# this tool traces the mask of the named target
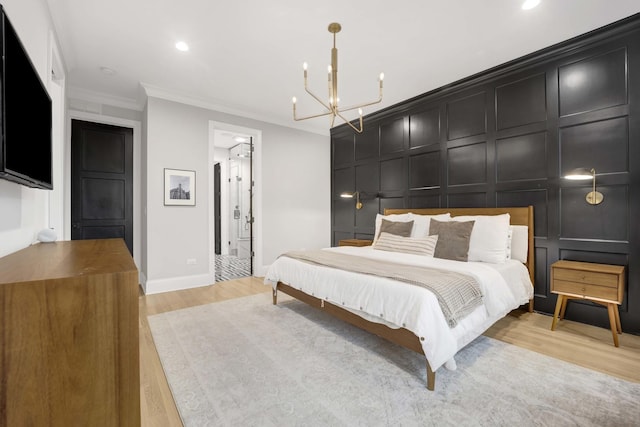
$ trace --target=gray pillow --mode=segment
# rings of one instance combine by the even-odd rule
[[[379,236],[378,234],[378,238],[381,233],[386,232],[395,235],[405,237],[410,237],[414,222],[413,220],[406,222],[398,222],[390,221],[382,219]]]
[[[459,222],[449,221],[451,222],[443,222],[431,219],[429,235],[438,235],[438,240],[435,248],[434,257],[439,258],[467,262],[468,256],[470,237],[475,221]]]

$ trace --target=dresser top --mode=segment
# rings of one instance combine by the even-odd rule
[[[136,267],[126,246],[122,239],[101,239],[99,240],[84,240],[62,241],[47,243],[38,243],[4,257],[0,258],[0,285],[9,283],[35,281],[98,274],[119,273],[137,271]]]

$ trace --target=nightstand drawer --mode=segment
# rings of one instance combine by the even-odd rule
[[[615,301],[618,299],[618,292],[617,287],[612,287],[562,280],[558,280],[558,275],[555,275],[552,284],[552,292],[559,292],[570,295],[574,295],[583,297],[585,296],[597,299],[601,299]]]
[[[595,284],[606,287],[617,288],[618,284],[618,275],[590,271],[572,270],[561,268],[553,268],[553,276],[554,280],[562,280],[580,283],[591,284]]]
[[[357,247],[368,246],[372,245],[373,240],[361,239],[341,239],[343,240],[339,240],[338,246],[355,246]]]

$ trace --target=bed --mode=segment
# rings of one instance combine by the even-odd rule
[[[508,259],[512,251],[508,247],[506,260],[498,263],[480,262],[469,257],[469,262],[377,250],[383,243],[381,239],[371,247],[345,247],[324,249],[346,259],[365,258],[386,268],[384,263],[389,260],[405,265],[397,268],[412,269],[416,265],[448,270],[474,278],[482,292],[482,304],[469,309],[463,318],[452,320],[444,314],[445,310],[433,293],[420,287],[394,280],[396,274],[380,277],[319,265],[314,265],[294,257],[282,256],[271,265],[265,277],[265,283],[273,285],[273,305],[277,304],[277,296],[280,291],[372,333],[425,356],[428,390],[435,390],[435,372],[442,366],[455,370],[455,353],[481,334],[494,323],[514,309],[527,304],[529,311],[533,311],[534,260],[533,206],[508,208],[386,209],[382,218],[402,227],[400,223],[412,217],[413,231],[427,219],[427,228],[435,218],[434,226],[449,222],[465,223],[470,217],[475,219],[476,231],[480,232],[482,220],[508,217],[509,243],[514,228],[518,229],[520,245],[525,247],[517,259]],[[382,236],[378,217],[375,239],[390,237],[386,233]],[[421,229],[420,233],[429,235],[428,231]]]

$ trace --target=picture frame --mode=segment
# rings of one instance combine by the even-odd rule
[[[164,168],[164,206],[196,206],[196,176],[195,171]]]

